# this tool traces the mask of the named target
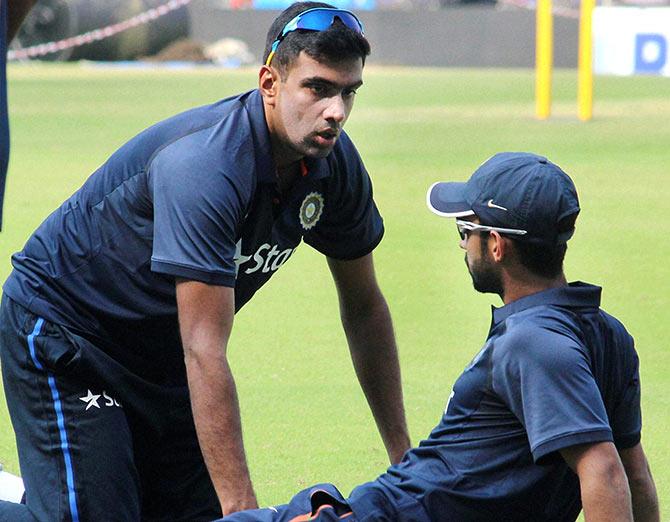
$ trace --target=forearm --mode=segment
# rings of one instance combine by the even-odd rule
[[[660,516],[658,500],[656,488],[650,471],[646,465],[645,470],[637,476],[628,476],[631,493],[633,513],[635,522],[660,522]]]
[[[633,513],[635,522],[659,522],[660,518],[659,505],[656,490],[652,481],[650,484],[636,485],[631,484],[631,490]]]
[[[405,418],[399,361],[390,314],[384,298],[380,296],[373,305],[364,309],[342,310],[343,324],[350,348],[352,359],[358,379],[364,392],[392,463],[398,462],[404,453],[410,446],[410,442]]]
[[[628,480],[631,493],[634,518],[635,522],[658,522],[660,517],[657,493],[651,471],[643,449],[641,443],[629,448],[621,449],[619,452]]]
[[[611,472],[604,471],[591,473],[586,477],[580,477],[580,485],[585,522],[633,522],[633,516],[631,502],[631,495],[623,469],[619,471]]]
[[[234,380],[225,356],[222,352],[218,357],[200,357],[187,350],[186,365],[194,420],[201,449],[221,505],[224,515],[236,511],[257,507],[245,457],[238,400]]]

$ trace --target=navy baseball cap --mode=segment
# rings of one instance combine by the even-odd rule
[[[476,215],[482,225],[527,231],[526,235],[514,237],[520,240],[555,245],[565,243],[573,236],[574,228],[559,231],[559,222],[569,216],[578,214],[580,209],[576,189],[570,177],[559,167],[544,157],[530,153],[503,152],[495,155],[482,164],[473,174],[467,182],[437,182],[428,189],[427,202],[429,209],[440,216],[457,218]]]

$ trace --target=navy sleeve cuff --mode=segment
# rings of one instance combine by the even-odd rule
[[[635,446],[640,442],[641,438],[641,432],[636,432],[636,433],[619,436],[615,436],[614,440],[615,446],[619,449],[626,449],[631,448]]]
[[[597,429],[597,430],[582,432],[568,434],[554,438],[540,444],[532,450],[533,458],[536,464],[541,464],[547,460],[551,460],[549,456],[562,449],[581,444],[601,442],[613,442],[611,430],[607,429]]]
[[[151,270],[154,272],[168,275],[185,279],[199,281],[208,284],[230,287],[234,287],[236,279],[235,275],[228,272],[219,272],[205,271],[196,268],[159,260],[152,258],[151,263]]]
[[[373,251],[380,243],[384,235],[384,229],[382,225],[382,229],[376,239],[365,247],[357,250],[342,251],[336,252],[323,247],[317,243],[311,240],[310,241],[304,240],[309,244],[326,256],[338,260],[352,260],[357,259],[366,255]]]

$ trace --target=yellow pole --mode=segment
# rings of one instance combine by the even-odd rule
[[[585,121],[591,120],[593,113],[593,71],[592,64],[593,56],[592,27],[592,15],[595,4],[595,0],[581,0],[579,35],[578,85],[578,115],[580,120]]]
[[[540,119],[546,119],[550,116],[551,100],[551,88],[553,57],[553,30],[552,7],[551,0],[537,0],[536,31],[536,116]]]

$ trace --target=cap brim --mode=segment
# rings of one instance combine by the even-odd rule
[[[428,189],[427,196],[427,207],[434,213],[440,216],[454,218],[474,215],[475,213],[465,199],[465,193],[466,183],[462,182],[436,182]]]

